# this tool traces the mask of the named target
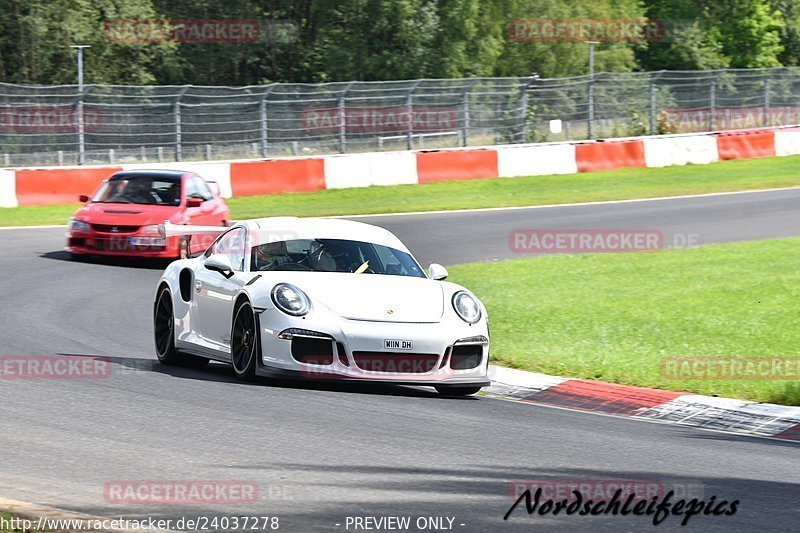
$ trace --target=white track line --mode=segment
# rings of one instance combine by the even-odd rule
[[[601,201],[525,206],[498,207],[429,211],[404,212],[396,213],[349,215],[330,216],[325,218],[353,218],[386,217],[433,214],[445,214],[521,210],[587,206],[620,204],[640,202],[661,201],[736,195],[794,190],[800,191],[800,186],[791,187],[723,192],[648,198]]]
[[[0,226],[0,231],[5,230],[31,229],[48,229],[63,228],[67,228],[67,225],[38,225],[36,226]]]
[[[710,193],[662,197],[631,199],[602,201],[522,206],[479,208],[407,212],[370,214],[338,215],[325,216],[321,218],[349,218],[394,217],[422,215],[440,215],[464,213],[471,213],[541,209],[621,204],[642,202],[663,201],[735,195],[753,194],[792,190],[800,191],[800,186],[791,187]],[[67,225],[40,225],[38,226],[0,226],[0,231],[7,230],[43,229],[67,228]]]

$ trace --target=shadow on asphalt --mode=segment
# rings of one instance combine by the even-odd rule
[[[169,375],[175,378],[226,383],[248,386],[345,393],[427,398],[456,401],[479,401],[478,397],[444,397],[431,388],[416,387],[369,383],[340,382],[324,380],[298,380],[257,377],[252,381],[243,381],[236,378],[231,367],[223,363],[213,362],[203,369],[194,369],[185,367],[163,365],[154,358],[134,358],[61,353],[57,355],[72,357],[87,357],[110,361],[113,366],[112,375],[134,374],[140,372],[150,372]]]
[[[552,531],[630,532],[637,531],[728,532],[739,531],[796,531],[797,519],[796,501],[797,485],[788,482],[722,477],[705,478],[665,473],[654,468],[650,471],[618,471],[599,466],[592,468],[570,468],[543,466],[524,451],[517,457],[495,457],[482,464],[457,463],[450,466],[388,466],[391,456],[372,464],[358,463],[354,451],[339,458],[340,464],[315,462],[251,461],[244,459],[239,465],[228,462],[211,466],[231,471],[234,478],[273,479],[281,472],[280,494],[270,499],[266,483],[264,500],[248,512],[258,509],[280,518],[281,531],[342,531],[346,516],[392,516],[427,517],[445,516],[455,518],[452,530],[466,533]],[[698,499],[716,506],[738,500],[737,511],[733,516],[697,514],[681,527],[682,514],[667,514],[656,528],[652,515],[580,515],[527,513],[523,502],[504,520],[519,487],[541,486],[561,493],[575,485],[582,486],[587,499],[608,501],[620,483],[639,496],[644,493],[661,498],[669,491],[675,491],[671,501]],[[96,507],[74,509],[92,514],[134,517],[149,515],[165,519],[197,515],[197,507],[163,505],[145,510],[140,507]],[[360,494],[367,499],[331,498],[331,489],[344,490],[352,494]],[[200,513],[207,516],[223,516],[232,510],[209,506]],[[523,457],[531,459],[532,465],[525,465]]]
[[[800,450],[800,442],[785,439],[771,438],[757,438],[759,436],[730,433],[721,433],[706,431],[698,432],[687,432],[682,436],[685,438],[706,440],[709,441],[725,441],[741,443],[753,443],[755,436],[759,445],[765,445],[794,448]]]
[[[39,255],[40,258],[79,264],[88,264],[106,266],[134,268],[156,270],[164,270],[173,259],[142,258],[136,257],[129,257],[78,255],[72,255],[62,250],[43,253]]]

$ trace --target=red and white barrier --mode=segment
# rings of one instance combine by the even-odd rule
[[[16,191],[15,171],[12,169],[0,169],[0,207],[14,207],[18,206]]]
[[[418,180],[416,167],[417,161],[414,152],[402,151],[400,152],[390,152],[355,154],[329,156],[324,159],[324,167],[325,187],[329,189],[373,186],[380,185],[417,184]]]
[[[102,180],[117,171],[125,169],[183,169],[195,172],[209,180],[217,182],[223,197],[234,197],[382,185],[414,184],[453,180],[567,174],[633,167],[659,167],[693,164],[705,164],[721,160],[800,154],[800,127],[780,128],[588,141],[483,147],[280,158],[257,160],[66,167],[0,169],[0,207],[76,202],[77,195],[92,193]]]
[[[512,177],[566,174],[573,174],[578,172],[575,154],[575,145],[568,143],[552,143],[554,144],[530,145],[517,145],[501,146],[496,149],[498,156],[498,177]]]
[[[706,164],[718,161],[718,154],[716,137],[692,135],[691,136],[657,137],[643,138],[645,163],[647,167],[661,167],[692,164]]]
[[[800,128],[793,128],[789,129],[779,130],[775,132],[775,153],[777,156],[800,155]]]

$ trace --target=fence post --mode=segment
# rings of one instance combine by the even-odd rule
[[[78,164],[81,165],[85,163],[85,136],[84,132],[83,99],[83,94],[81,91],[77,105],[78,131]]]
[[[470,124],[469,97],[469,94],[472,86],[471,83],[463,95],[463,113],[462,136],[462,146],[467,148],[468,144],[468,140]]]
[[[268,155],[268,122],[267,107],[266,103],[268,96],[275,84],[270,84],[263,95],[259,104],[260,122],[260,148],[261,156],[265,159]]]
[[[413,98],[413,93],[422,80],[416,80],[409,89],[409,90],[406,96],[406,112],[408,117],[407,132],[407,149],[412,151],[413,147],[414,116],[413,113],[414,109]]]
[[[597,42],[593,41],[588,41],[589,49],[589,68],[588,91],[588,103],[587,138],[592,140],[593,136],[594,110],[594,84],[595,78],[594,65],[595,61],[594,52],[594,48]]]
[[[518,131],[516,136],[518,142],[523,143],[526,141],[525,132],[526,134],[528,103],[528,91],[539,77],[540,76],[534,74],[533,76],[529,77],[525,83],[520,88],[520,110]]]
[[[184,93],[188,90],[188,86],[184,86],[177,96],[174,104],[174,108],[175,138],[175,162],[182,162],[182,133],[180,101]]]
[[[716,73],[710,82],[709,91],[709,108],[708,131],[712,131],[714,128],[714,118],[716,106]]]
[[[89,92],[81,82],[79,89],[78,100],[76,104],[77,123],[78,135],[78,164],[81,165],[85,163],[85,124],[84,105],[85,95]]]
[[[339,120],[339,152],[343,154],[346,153],[346,143],[347,145],[346,132],[347,123],[346,116],[346,101],[345,103],[346,94],[354,82],[349,82],[345,87],[339,96],[337,106],[337,112]]]
[[[470,126],[470,95],[473,87],[481,79],[475,78],[468,83],[463,95],[463,112],[464,118],[462,128],[461,143],[463,147],[467,147],[468,143]]]
[[[763,126],[770,126],[771,121],[769,117],[770,109],[770,79],[768,74],[764,84],[764,99],[763,122]]]
[[[408,93],[406,97],[406,112],[408,117],[407,132],[407,139],[406,146],[408,150],[413,150],[413,87]]]
[[[519,116],[518,118],[519,122],[516,137],[517,142],[523,143],[525,140],[526,114],[528,105],[528,100],[527,93],[528,83],[524,83],[519,89],[520,93],[519,95],[520,105]]]
[[[260,126],[260,152],[262,157],[266,158],[268,149],[267,124],[266,99],[266,93],[262,98],[259,104]]]
[[[656,131],[656,90],[655,79],[651,76],[649,83],[649,135],[655,135]]]

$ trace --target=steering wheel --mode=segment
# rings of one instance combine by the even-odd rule
[[[312,269],[304,265],[297,263],[299,262],[279,263],[274,261],[269,264],[259,268],[259,271],[311,271]]]
[[[267,269],[269,270],[282,271],[311,271],[312,269],[304,265],[294,262],[292,263],[286,263],[278,265],[274,268]]]
[[[115,202],[121,200],[125,200],[126,203],[134,203],[133,199],[124,194],[120,194],[113,197],[108,200],[111,201]]]

